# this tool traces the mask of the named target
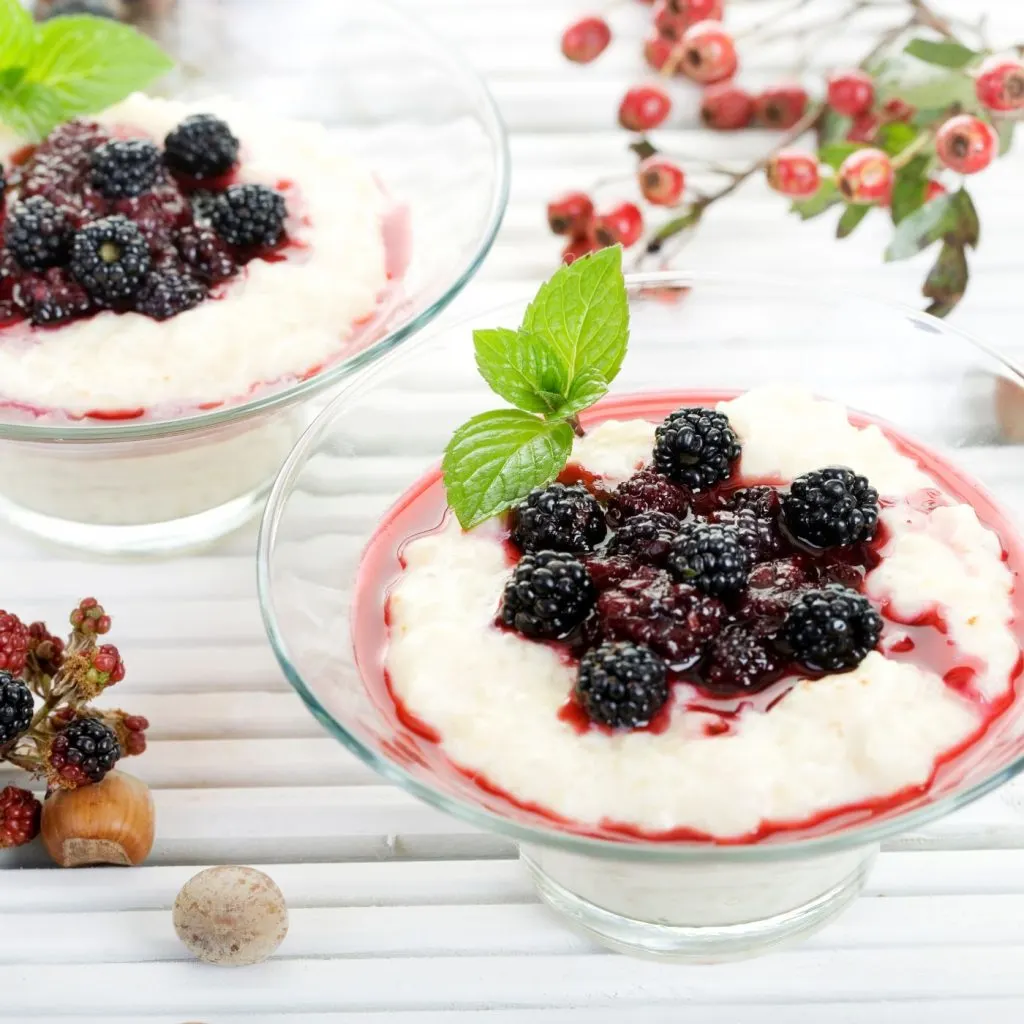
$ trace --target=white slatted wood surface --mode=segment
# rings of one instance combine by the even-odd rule
[[[204,555],[165,563],[91,563],[0,533],[1,602],[29,617],[53,616],[82,593],[96,593],[112,609],[130,674],[114,695],[153,722],[151,749],[129,767],[154,786],[159,822],[156,846],[146,868],[65,872],[46,868],[37,851],[0,874],[0,1021],[45,1024],[379,1024],[611,1024],[626,1017],[637,1024],[906,1024],[910,1022],[1018,1024],[1024,1007],[1024,785],[1012,786],[949,819],[901,839],[883,854],[863,899],[833,926],[801,947],[757,962],[711,968],[655,966],[605,954],[565,929],[538,904],[507,840],[479,833],[389,787],[324,735],[286,685],[263,638],[255,596],[252,529]],[[446,316],[448,320],[525,294],[553,267],[559,246],[543,229],[543,203],[550,194],[630,164],[611,119],[623,88],[643,75],[637,55],[643,19],[627,0],[612,16],[626,42],[591,69],[570,68],[557,54],[558,31],[587,5],[579,0],[404,0],[455,42],[488,78],[512,128],[513,196],[500,240],[481,273]],[[787,270],[809,285],[833,280],[881,296],[912,300],[925,269],[921,260],[883,268],[884,229],[870,219],[850,242],[834,244],[830,219],[806,226],[786,217],[783,206],[756,181],[712,213],[681,265],[720,272]],[[292,910],[291,933],[273,962],[237,972],[190,963],[172,932],[169,908],[179,887],[201,865],[233,862],[263,865],[282,887]],[[955,322],[1022,355],[1020,282],[1024,267],[1024,142],[1017,157],[1001,162],[975,185],[985,238],[972,263],[976,278]],[[718,159],[754,154],[767,140],[760,133],[714,138],[696,130],[694,97],[681,90],[675,127],[659,135],[667,149]],[[1024,9],[1014,0],[948,0],[947,10],[990,11],[995,38],[1024,40]],[[774,81],[793,55],[783,42],[750,54],[748,81]],[[817,63],[854,59],[870,45],[863,32],[843,33]],[[740,21],[771,11],[776,0],[733,0]]]

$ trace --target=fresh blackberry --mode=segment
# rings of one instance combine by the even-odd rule
[[[15,676],[22,676],[31,644],[30,631],[15,614],[0,610],[0,672],[5,672]]]
[[[51,744],[49,759],[50,767],[59,780],[72,788],[101,781],[123,755],[114,731],[98,718],[76,718],[56,735]]]
[[[814,571],[800,558],[783,558],[755,565],[748,578],[747,586],[740,609],[740,615],[745,618],[767,620],[773,629],[780,625],[792,602],[800,591],[812,588],[816,582]]]
[[[166,136],[164,159],[167,166],[174,174],[198,180],[220,177],[229,172],[238,159],[239,141],[224,121],[210,114],[195,114],[186,118]]]
[[[229,244],[242,247],[269,247],[278,243],[282,237],[287,210],[283,196],[274,190],[263,185],[249,184],[233,185],[217,196],[211,215],[211,223],[217,234]]]
[[[587,568],[577,559],[556,551],[542,550],[522,557],[505,587],[500,614],[502,623],[531,638],[546,639],[563,638],[580,625],[594,605],[595,589]]]
[[[5,744],[25,732],[31,723],[34,712],[34,699],[27,685],[20,679],[8,672],[0,671],[0,744]]]
[[[732,527],[736,530],[741,542],[748,552],[753,563],[775,559],[782,554],[785,546],[783,538],[775,520],[760,518],[751,508],[717,510],[709,514],[708,521],[712,524]]]
[[[74,277],[94,298],[106,303],[117,303],[131,298],[142,284],[151,266],[151,259],[148,247],[137,227],[123,216],[110,216],[83,227],[73,236],[70,268]]]
[[[691,496],[687,490],[651,469],[643,469],[626,480],[615,489],[608,502],[608,520],[611,525],[617,525],[634,516],[651,511],[665,512],[682,519],[689,510]]]
[[[726,616],[725,608],[719,601],[704,594],[689,585],[674,582],[666,572],[642,566],[634,575],[600,594],[597,603],[597,613],[602,635],[611,640],[627,641],[649,647],[661,656],[676,670],[688,669],[699,660],[707,643],[723,628]]]
[[[228,251],[223,241],[210,229],[201,227],[186,227],[179,232],[176,239],[177,249],[184,263],[190,267],[202,281],[210,285],[215,285],[231,278],[238,272],[238,266]]]
[[[136,312],[150,317],[156,320],[165,320],[194,307],[200,304],[206,296],[206,290],[203,286],[188,275],[169,270],[152,272],[135,296],[133,305]]]
[[[628,555],[643,563],[658,565],[665,565],[673,542],[680,529],[679,519],[668,513],[653,511],[628,518],[613,536],[607,549],[609,555]]]
[[[756,485],[750,487],[740,488],[734,491],[729,495],[724,507],[733,511],[752,511],[758,518],[771,520],[777,517],[780,507],[780,496],[778,491],[773,487],[765,485]]]
[[[805,668],[815,672],[841,672],[855,669],[879,641],[883,627],[882,618],[866,597],[840,585],[831,585],[825,588],[802,592],[791,604],[784,622],[780,640],[783,649]]]
[[[91,152],[91,183],[107,200],[138,196],[152,188],[158,181],[161,169],[160,150],[149,140],[109,140]]]
[[[14,302],[36,325],[47,326],[62,323],[88,314],[93,309],[88,293],[71,276],[66,268],[52,267],[41,274],[26,274],[16,282],[12,293]]]
[[[587,568],[598,592],[602,592],[618,585],[625,580],[633,576],[645,567],[637,567],[637,563],[631,556],[623,555],[610,555],[603,552],[595,554],[582,555],[581,559]]]
[[[739,442],[725,415],[712,409],[697,407],[680,409],[669,416],[656,429],[654,453],[654,465],[659,472],[696,492],[706,490],[727,479],[741,452]]]
[[[550,550],[576,552],[594,550],[606,536],[607,528],[604,512],[594,497],[583,486],[552,483],[546,487],[533,490],[512,512],[512,539],[524,551]]]
[[[575,696],[591,720],[608,727],[634,729],[648,725],[667,702],[669,695],[666,666],[661,658],[648,648],[630,643],[604,643],[599,647],[587,652],[580,661]]]
[[[737,593],[745,586],[752,563],[750,555],[735,527],[698,523],[686,525],[674,542],[668,560],[669,569],[677,579],[690,583],[705,593],[715,597]]]
[[[32,841],[39,833],[41,817],[41,803],[30,791],[7,785],[0,793],[0,849],[18,847]]]
[[[67,258],[71,229],[64,211],[41,196],[33,196],[14,204],[8,212],[4,232],[6,246],[23,269],[39,271],[63,263]]]
[[[734,625],[727,628],[712,642],[704,672],[705,687],[720,696],[733,696],[755,692],[774,681],[780,674],[783,666],[780,657],[768,647],[765,642],[743,627]]]
[[[789,493],[782,498],[782,516],[784,524],[794,538],[815,548],[846,546],[871,539],[876,531],[879,513],[878,494],[865,477],[857,475],[850,468],[834,466],[804,474],[793,481]]]

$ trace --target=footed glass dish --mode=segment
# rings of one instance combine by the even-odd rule
[[[1024,768],[1024,721],[1015,702],[975,744],[943,764],[927,787],[796,830],[782,829],[740,841],[658,839],[566,824],[526,802],[517,803],[451,764],[425,730],[403,713],[381,681],[380,658],[386,634],[383,602],[356,601],[364,551],[400,498],[436,467],[452,430],[470,416],[499,404],[473,367],[471,330],[514,325],[521,317],[526,299],[418,340],[348,383],[292,450],[272,491],[262,523],[258,556],[259,593],[267,631],[283,671],[316,718],[357,757],[414,796],[476,826],[514,838],[541,897],[570,923],[615,950],[656,959],[708,962],[762,954],[822,927],[859,895],[882,841],[945,816],[1005,783]],[[673,390],[698,393],[740,392],[767,384],[794,384],[889,425],[972,477],[1005,512],[1004,530],[1018,538],[1024,525],[1024,373],[999,355],[929,316],[851,295],[813,292],[778,281],[738,281],[673,274],[630,277],[631,347],[610,397]]]

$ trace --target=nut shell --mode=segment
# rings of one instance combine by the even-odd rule
[[[285,938],[288,928],[288,914],[283,894],[270,877],[255,869],[243,866],[220,866],[202,870],[184,885],[176,898],[173,910],[174,927],[183,944],[199,959],[216,966],[245,966],[261,962],[271,956]]]

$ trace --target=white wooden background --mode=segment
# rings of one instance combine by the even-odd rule
[[[584,1024],[676,1022],[739,1024],[831,1024],[907,1022],[1017,1024],[1024,1012],[1024,786],[1013,786],[956,816],[896,843],[881,858],[866,896],[836,924],[800,948],[754,962],[711,968],[665,967],[605,954],[565,929],[538,905],[509,843],[444,817],[381,782],[324,734],[288,689],[265,641],[255,602],[252,530],[199,557],[143,566],[78,560],[0,533],[1,602],[27,618],[56,617],[83,593],[96,593],[111,610],[130,671],[117,702],[151,718],[151,748],[127,766],[155,787],[159,836],[147,867],[66,872],[38,867],[0,872],[0,1021],[85,1024],[237,1024]],[[637,56],[642,20],[626,5],[613,15],[627,40],[592,69],[570,68],[557,54],[558,31],[586,5],[576,0],[404,0],[459,45],[490,82],[512,130],[513,194],[502,235],[486,266],[446,318],[521,296],[553,268],[559,248],[542,224],[545,198],[629,163],[612,119],[620,92],[642,73]],[[920,260],[887,268],[879,263],[885,232],[869,220],[846,244],[833,243],[830,223],[800,225],[758,181],[712,212],[683,265],[718,271],[786,271],[813,286],[828,279],[896,300],[914,297],[925,268]],[[291,906],[291,932],[273,962],[236,972],[191,963],[173,935],[169,907],[180,885],[203,864],[259,864],[281,884]],[[976,278],[955,322],[995,344],[1023,349],[1020,334],[1024,264],[1024,138],[1019,157],[1002,161],[976,184],[985,240],[973,263]],[[757,151],[769,138],[759,132],[713,139],[695,130],[695,98],[681,93],[672,147],[717,158]],[[990,10],[995,38],[1024,39],[1024,7],[1015,0],[948,0],[946,10]],[[778,78],[792,51],[783,44],[750,54],[746,79],[755,85]],[[868,49],[868,38],[847,32],[836,44],[849,60]],[[771,0],[732,1],[747,20]]]

